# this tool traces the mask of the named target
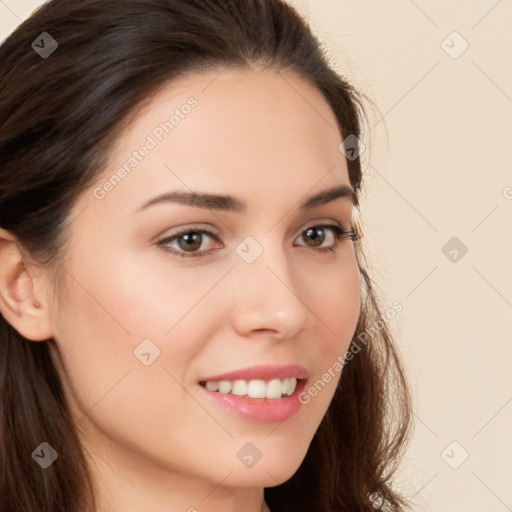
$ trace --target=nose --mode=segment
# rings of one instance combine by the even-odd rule
[[[234,327],[241,336],[247,336],[256,331],[262,334],[278,339],[284,339],[296,337],[300,331],[310,326],[312,321],[311,312],[307,304],[307,297],[301,296],[301,281],[307,282],[298,269],[291,269],[283,251],[278,249],[269,250],[267,246],[257,259],[251,263],[237,257],[230,278],[236,280],[233,284],[234,294],[233,293],[234,305],[232,311]]]

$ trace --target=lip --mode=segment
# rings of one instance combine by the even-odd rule
[[[224,394],[217,391],[210,391],[202,385],[198,384],[201,393],[205,393],[206,397],[216,405],[226,410],[230,413],[254,422],[264,423],[281,422],[297,414],[303,404],[299,399],[300,394],[306,386],[307,379],[298,380],[296,388],[291,395],[276,399],[260,398],[251,398],[229,394]]]
[[[305,367],[297,364],[276,365],[272,364],[263,364],[201,378],[198,382],[200,390],[215,404],[236,415],[253,421],[262,423],[281,422],[294,416],[301,408],[302,404],[298,397],[306,385],[309,375]],[[274,379],[283,379],[288,377],[293,377],[297,379],[297,387],[291,395],[275,399],[259,398],[250,398],[246,396],[240,396],[229,394],[224,394],[217,391],[210,391],[203,385],[205,382],[226,380],[230,381],[241,380],[247,381],[256,379],[267,381]]]
[[[299,380],[303,380],[309,377],[308,371],[303,366],[296,364],[279,365],[263,364],[243,369],[240,369],[225,373],[206,377],[199,379],[199,382],[216,381],[225,380],[229,381],[240,380],[252,380],[256,379],[268,381],[274,379],[283,379],[289,377],[294,377]]]

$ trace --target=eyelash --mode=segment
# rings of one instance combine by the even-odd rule
[[[202,258],[205,251],[200,251],[193,253],[186,253],[177,251],[166,246],[169,243],[187,234],[205,234],[219,241],[218,236],[210,231],[201,228],[197,229],[193,228],[187,228],[187,229],[179,232],[169,237],[163,239],[156,244],[158,246],[169,252],[174,256],[180,258]],[[354,241],[358,240],[359,238],[354,228],[347,230],[337,225],[331,224],[320,224],[310,226],[303,230],[301,235],[311,229],[314,228],[330,229],[334,234],[335,238],[334,245],[331,247],[317,249],[313,248],[312,249],[322,253],[331,252],[336,253],[342,241],[347,239]]]

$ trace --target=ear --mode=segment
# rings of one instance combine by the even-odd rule
[[[0,311],[7,322],[24,337],[33,341],[43,341],[53,337],[53,329],[47,295],[46,282],[44,278],[44,270],[37,266],[29,263],[15,236],[4,229],[0,228]]]

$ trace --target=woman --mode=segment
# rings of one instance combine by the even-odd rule
[[[404,510],[405,500],[392,488],[391,478],[410,428],[409,393],[396,351],[365,267],[356,212],[362,184],[358,149],[362,102],[347,81],[331,70],[307,24],[290,6],[279,0],[52,0],[43,6],[9,36],[0,49],[0,280],[1,290],[0,421],[1,511],[114,511],[343,511]]]

